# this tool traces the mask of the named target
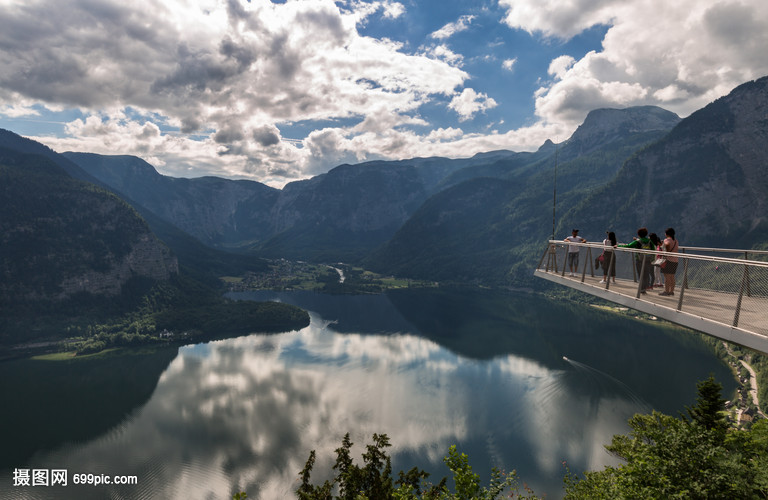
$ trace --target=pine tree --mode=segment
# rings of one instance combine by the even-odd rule
[[[697,389],[698,393],[696,405],[686,408],[691,419],[701,425],[706,429],[714,432],[716,437],[721,441],[724,439],[728,426],[724,413],[725,407],[725,400],[721,397],[722,385],[715,381],[714,377],[711,373],[709,378],[697,383]]]

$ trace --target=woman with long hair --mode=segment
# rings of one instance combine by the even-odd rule
[[[675,237],[675,230],[672,228],[667,228],[665,232],[665,238],[662,246],[665,253],[666,261],[661,271],[664,276],[664,292],[658,294],[664,296],[673,296],[675,287],[675,275],[678,265],[678,257],[673,255],[678,252],[679,245]]]
[[[602,256],[603,258],[601,265],[604,275],[603,280],[599,283],[606,283],[609,279],[609,274],[615,284],[615,257],[613,257],[613,250],[617,245],[617,240],[614,231],[606,231],[607,237],[603,242],[604,248]]]

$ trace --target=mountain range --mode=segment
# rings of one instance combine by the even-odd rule
[[[541,250],[552,233],[561,234],[563,229],[553,228],[553,197],[557,199],[556,215],[577,203],[595,189],[615,177],[625,160],[638,150],[661,138],[681,121],[677,115],[657,107],[642,107],[623,110],[606,109],[593,111],[567,141],[559,145],[547,143],[523,162],[519,156],[500,160],[491,167],[468,168],[461,174],[468,179],[434,195],[400,229],[390,241],[367,258],[366,265],[374,271],[389,272],[425,279],[470,281],[495,284],[529,282],[534,256]]]
[[[768,136],[768,76],[744,85],[684,119],[666,110],[651,106],[593,110],[569,139],[557,145],[548,140],[535,152],[492,151],[464,159],[426,158],[341,165],[324,174],[276,189],[257,182],[209,177],[186,179],[164,176],[138,157],[55,152],[7,131],[0,131],[0,145],[6,152],[4,171],[15,172],[11,153],[46,158],[48,175],[62,176],[112,191],[135,209],[131,213],[171,248],[179,263],[202,273],[265,265],[258,257],[359,264],[375,271],[416,278],[506,285],[530,281],[530,270],[549,237],[563,238],[576,225],[589,240],[602,239],[607,228],[616,231],[621,240],[628,241],[640,225],[657,232],[674,225],[682,244],[714,246],[753,246],[768,243],[765,205],[768,193],[766,143]],[[6,229],[20,234],[29,223],[24,214],[32,205],[13,205],[8,189],[2,207]],[[116,227],[104,213],[90,227]],[[90,213],[77,216],[82,219],[96,216]],[[82,236],[93,241],[102,236]]]
[[[161,175],[150,165],[137,157],[66,153],[64,157],[121,195],[214,248],[266,257],[326,261],[360,262],[386,244],[428,200],[468,181],[484,177],[508,179],[521,188],[531,184],[549,185],[549,181],[536,179],[550,163],[558,147],[548,140],[537,152],[494,151],[466,159],[422,158],[391,162],[381,161],[339,166],[324,174],[306,180],[289,183],[281,191],[253,181],[235,181],[212,177],[181,179]],[[660,108],[647,107],[625,110],[600,110],[592,113],[560,152],[563,165],[561,175],[571,188],[603,182],[613,175],[630,152],[667,132],[679,121],[679,117]],[[595,155],[601,156],[596,167],[586,160]],[[582,162],[569,167],[578,158]]]

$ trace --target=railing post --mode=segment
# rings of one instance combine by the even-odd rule
[[[610,260],[608,265],[608,269],[606,279],[606,284],[605,289],[609,291],[609,286],[611,279],[613,273],[615,273],[615,269],[616,249],[610,252],[611,254]]]
[[[685,290],[687,288],[688,272],[688,258],[683,258],[684,262],[684,275],[680,290],[679,298],[677,307],[677,311],[681,311]]]
[[[633,261],[631,266],[633,271],[633,281],[637,283],[637,277],[636,258],[636,254],[632,253],[630,253],[630,257]]]
[[[638,281],[638,286],[636,296],[639,300],[641,293],[645,292],[644,291],[643,286],[644,285],[643,281],[643,277],[645,276],[647,260],[643,254],[639,254],[642,258],[639,280]],[[635,268],[636,270],[636,265]]]
[[[594,271],[593,264],[591,258],[591,247],[587,247],[587,252],[586,261],[582,273],[581,280],[582,284],[585,280],[585,279],[587,264],[588,263],[591,270],[591,276],[594,277]]]
[[[748,287],[749,274],[748,273],[748,267],[745,263],[744,267],[744,271],[741,284],[736,306],[733,323],[732,327],[737,327],[738,325],[743,296],[746,288]]]
[[[552,245],[548,243],[536,269],[541,269],[544,259],[547,255],[551,253],[551,247]],[[550,262],[548,259],[546,268],[546,272],[549,272],[550,266]]]
[[[551,250],[550,257],[552,260],[554,268],[554,272],[556,273],[558,272],[557,253],[557,246],[554,244],[551,245]]]
[[[565,277],[566,269],[567,269],[569,265],[568,260],[568,253],[569,253],[568,249],[568,245],[567,245],[563,248],[565,248],[565,252],[564,256],[563,267],[561,277]]]

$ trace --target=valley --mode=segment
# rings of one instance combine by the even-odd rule
[[[230,307],[219,298],[223,290],[302,289],[338,293],[380,293],[390,288],[459,285],[546,290],[531,277],[532,261],[541,250],[536,246],[554,230],[557,235],[576,225],[589,239],[611,227],[624,239],[639,225],[658,227],[674,223],[681,240],[688,245],[711,243],[713,236],[747,247],[768,245],[768,231],[758,211],[744,211],[768,198],[764,159],[743,149],[768,137],[760,110],[768,109],[768,77],[745,84],[685,119],[657,107],[594,110],[568,140],[556,145],[549,140],[534,152],[495,151],[464,159],[426,158],[341,165],[326,173],[276,189],[253,181],[213,178],[181,179],[162,175],[148,163],[136,157],[57,152],[7,131],[0,131],[3,170],[2,225],[2,345],[27,345],[76,339],[84,353],[115,345],[154,341],[161,330],[183,332],[187,311]],[[662,163],[670,180],[649,188],[650,178]],[[701,180],[678,195],[678,185],[687,177]],[[343,261],[344,282],[328,264]],[[557,206],[552,207],[552,186],[558,182]],[[39,196],[58,201],[58,205],[36,203]],[[674,221],[666,220],[673,213],[687,214]],[[115,209],[128,218],[117,223]],[[637,198],[660,201],[637,204]],[[702,208],[701,200],[718,200]],[[233,321],[233,330],[248,328]],[[552,209],[558,216],[552,229]],[[703,223],[695,214],[707,214]],[[106,209],[106,201],[119,208]]]

